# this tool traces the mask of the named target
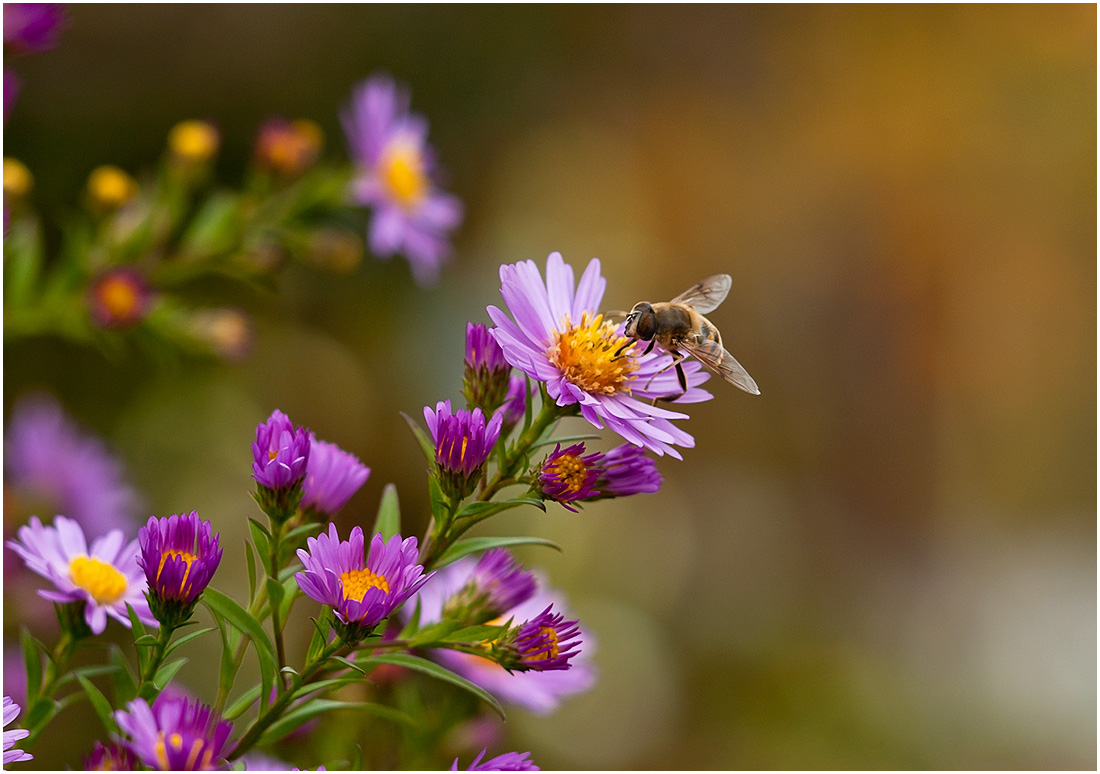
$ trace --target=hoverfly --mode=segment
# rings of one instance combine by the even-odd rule
[[[673,361],[657,373],[675,367],[681,393],[664,399],[671,400],[687,392],[687,381],[681,363],[690,354],[714,372],[733,385],[751,394],[760,394],[757,384],[742,366],[723,346],[720,331],[703,315],[716,309],[725,299],[732,285],[732,278],[727,274],[718,274],[705,279],[669,301],[652,303],[644,301],[637,303],[626,316],[624,335],[630,340],[616,351],[616,357],[637,340],[650,342],[642,353],[647,354],[657,345],[673,357]]]

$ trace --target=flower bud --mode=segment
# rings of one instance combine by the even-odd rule
[[[470,409],[479,408],[486,412],[493,412],[504,403],[509,390],[509,376],[511,372],[511,366],[507,361],[500,346],[490,334],[487,327],[481,324],[467,323],[466,348],[463,391]]]
[[[564,615],[552,613],[552,604],[533,619],[510,629],[490,646],[491,657],[508,671],[547,671],[568,669],[570,659],[578,653],[580,642],[577,621],[564,621]]]
[[[449,400],[437,403],[435,413],[426,407],[424,415],[435,445],[435,457],[441,487],[446,495],[456,500],[461,500],[473,492],[482,473],[483,468],[499,436],[503,416],[497,411],[487,424],[481,409],[460,410],[452,414]]]
[[[187,514],[175,515],[165,518],[150,517],[146,525],[140,528],[138,537],[141,551],[137,564],[144,570],[149,587],[147,596],[152,614],[166,627],[175,628],[189,619],[200,596],[209,584],[221,560],[222,550],[219,545],[219,535],[213,534],[210,522],[198,519],[196,511]]]

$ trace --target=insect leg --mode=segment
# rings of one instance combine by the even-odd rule
[[[674,400],[682,396],[687,391],[687,380],[681,364],[687,358],[687,354],[681,352],[676,350],[668,350],[673,359],[667,364],[652,375],[646,383],[645,388],[647,391],[654,378],[669,369],[675,367],[679,384],[681,388],[680,392],[676,394],[654,399],[654,403],[658,400]]]

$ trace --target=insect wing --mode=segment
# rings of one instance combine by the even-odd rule
[[[733,385],[751,394],[759,395],[760,391],[755,381],[732,355],[714,339],[704,339],[690,342],[685,342],[682,347],[713,371]]]
[[[671,301],[671,303],[685,304],[704,314],[711,312],[719,306],[725,299],[732,285],[732,277],[727,274],[718,274],[710,277],[698,283],[682,293]]]

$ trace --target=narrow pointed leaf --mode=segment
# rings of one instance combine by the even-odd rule
[[[463,539],[456,542],[445,551],[435,565],[437,569],[451,563],[464,556],[497,547],[508,547],[522,545],[543,545],[561,552],[561,546],[552,541],[536,537],[522,536],[515,536],[509,537],[502,536],[498,537],[479,537]]]
[[[25,626],[21,631],[21,638],[27,685],[26,696],[37,696],[42,683],[43,670],[41,653],[39,652],[40,646]]]
[[[422,450],[430,467],[434,470],[435,464],[435,448],[431,439],[421,428],[418,423],[402,411],[401,415],[409,426],[418,444]]]
[[[414,721],[406,714],[392,708],[366,702],[346,702],[323,699],[314,699],[286,713],[268,729],[257,742],[257,746],[263,747],[276,741],[295,730],[309,720],[323,713],[342,709],[364,711],[392,720],[410,725],[415,725]]]
[[[376,655],[364,660],[364,667],[373,662],[378,662],[408,668],[450,683],[466,690],[486,702],[503,720],[505,716],[503,708],[498,700],[482,688],[463,677],[431,661],[414,655],[403,653],[389,653]]]
[[[223,716],[225,720],[232,721],[241,715],[251,707],[257,700],[260,694],[260,686],[256,685],[251,688],[235,701],[224,711]]]
[[[104,695],[88,678],[78,674],[76,677],[79,682],[106,731],[110,734],[118,733],[118,727],[113,716],[113,710],[110,703]]]
[[[384,540],[389,540],[393,535],[400,534],[400,513],[397,489],[393,483],[387,483],[384,488],[373,531],[376,534],[380,533]]]

